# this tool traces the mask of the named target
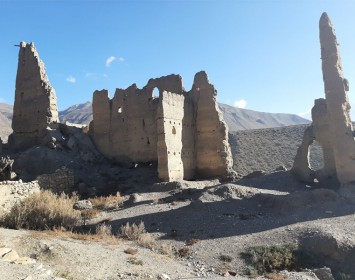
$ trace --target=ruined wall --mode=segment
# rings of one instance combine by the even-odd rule
[[[41,189],[45,190],[49,190],[57,194],[66,193],[70,193],[74,188],[74,173],[70,170],[63,168],[65,169],[60,169],[51,174],[44,174],[37,177],[38,184]]]
[[[90,133],[98,149],[107,157],[119,162],[125,161],[138,162],[158,161],[158,173],[160,178],[167,181],[185,179],[220,177],[226,177],[232,172],[232,159],[228,141],[228,132],[217,105],[214,86],[209,83],[206,73],[201,72],[196,75],[194,85],[190,93],[184,90],[181,75],[171,75],[155,79],[151,79],[143,89],[138,89],[135,84],[126,89],[117,89],[114,97],[110,101],[107,91],[95,91],[93,99],[93,121],[90,126]],[[153,92],[156,87],[159,91],[159,97],[155,97]]]
[[[33,43],[29,44],[21,42],[19,46],[19,55],[16,82],[15,100],[12,124],[13,133],[9,139],[9,143],[15,148],[19,149],[28,147],[39,144],[44,136],[48,126],[59,122],[58,116],[56,95],[54,90],[51,86],[45,71],[45,67],[38,54]]]
[[[184,96],[177,94],[164,91],[160,96],[160,101],[157,118],[157,126],[158,140],[157,144],[158,164],[158,173],[160,178],[166,181],[178,180],[184,178],[184,170],[181,153],[183,145],[182,138],[182,120],[184,116]]]
[[[327,135],[332,138],[334,153],[336,170],[339,181],[343,184],[345,184],[355,180],[355,146],[352,123],[349,115],[350,105],[348,99],[348,95],[349,87],[348,82],[344,77],[335,31],[327,14],[323,13],[319,22],[320,36],[322,67],[325,93],[328,113],[329,113],[331,134]]]
[[[196,178],[196,157],[195,146],[196,142],[195,139],[196,135],[195,126],[196,111],[194,101],[190,93],[185,93],[184,104],[183,103],[184,109],[184,115],[182,121],[182,146],[183,144],[181,155],[182,153],[182,159],[184,170],[184,180],[190,180]]]
[[[209,83],[207,75],[205,72],[198,72],[195,76],[191,94],[195,104],[196,115],[195,120],[195,143],[196,165],[196,172],[198,176],[204,178],[220,176],[223,174],[225,177],[232,169],[233,161],[228,141],[228,130],[216,101],[216,91],[213,85]]]
[[[148,162],[156,160],[156,115],[158,103],[158,99],[153,97],[153,90],[139,89],[134,85],[125,90],[121,89],[117,89],[114,98],[112,99],[111,118],[111,153],[115,155],[115,160],[129,160],[135,162]]]
[[[335,31],[327,14],[323,13],[320,19],[319,26],[321,51],[322,67],[325,95],[326,99],[317,99],[312,110],[312,125],[306,130],[302,144],[299,148],[295,159],[292,171],[299,179],[308,182],[313,182],[316,178],[322,185],[331,187],[337,185],[344,185],[355,181],[355,146],[352,123],[349,115],[350,106],[347,93],[349,89],[348,81],[344,78]],[[318,141],[323,150],[324,162],[324,167],[318,170],[312,170],[309,163],[309,154],[310,146],[314,140]]]

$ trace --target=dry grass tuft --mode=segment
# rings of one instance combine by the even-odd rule
[[[146,233],[145,226],[143,221],[141,221],[137,226],[134,222],[131,226],[128,222],[120,227],[119,236],[125,239],[137,241],[138,240],[142,234]]]
[[[159,244],[159,245],[157,249],[160,254],[167,255],[172,255],[173,253],[173,249],[172,245],[166,243],[163,243]]]
[[[193,239],[195,238],[188,240],[184,243],[188,246],[191,246],[199,242],[201,240],[197,239]]]
[[[288,276],[283,274],[269,273],[267,274],[265,274],[265,276],[267,279],[278,280],[283,280],[288,278]]]
[[[50,229],[63,227],[67,229],[72,229],[80,220],[80,211],[74,210],[73,206],[77,199],[75,195],[71,197],[65,194],[57,195],[47,190],[32,194],[21,202],[12,207],[9,213],[4,214],[1,218],[0,223],[4,227],[16,229],[23,228],[27,229],[40,230]]]
[[[140,235],[136,241],[136,242],[139,246],[147,248],[152,249],[154,248],[156,244],[156,240],[154,236],[151,234],[146,232],[141,234]]]
[[[232,262],[233,259],[234,258],[228,255],[220,255],[219,258],[221,261],[226,262]]]
[[[111,225],[109,225],[102,223],[104,224],[100,224],[96,226],[96,234],[102,236],[112,236],[112,229]]]
[[[145,226],[143,221],[142,221],[137,225],[134,223],[130,225],[128,221],[125,225],[122,225],[119,232],[119,236],[122,238],[127,239],[132,241],[136,241],[137,245],[150,249],[154,249],[156,246],[156,240],[154,236],[146,231]]]
[[[94,218],[98,217],[99,214],[103,212],[102,211],[101,209],[87,209],[85,210],[81,210],[81,216],[83,220],[90,220]]]
[[[185,247],[183,248],[178,251],[178,255],[181,257],[185,257],[185,258],[190,256],[191,255],[191,251],[190,248]]]
[[[142,265],[144,264],[143,260],[141,260],[135,257],[129,257],[127,261],[128,261],[128,263],[136,265]]]
[[[138,249],[130,248],[126,248],[128,249],[124,250],[124,253],[134,255],[138,253]]]
[[[111,210],[115,210],[119,208],[123,203],[124,202],[124,198],[121,196],[119,192],[117,192],[116,195],[104,196],[96,197],[87,199],[92,203],[92,204],[95,209],[98,209],[106,211]]]
[[[102,242],[110,245],[114,245],[119,244],[119,239],[114,235],[110,235],[108,230],[100,228],[99,233],[94,234],[89,232],[90,233],[83,233],[70,231],[66,231],[62,229],[56,229],[40,232],[36,232],[38,231],[31,232],[32,237],[39,239],[50,238],[72,239],[85,241],[92,242]]]

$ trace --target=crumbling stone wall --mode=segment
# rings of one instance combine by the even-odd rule
[[[312,182],[316,179],[325,185],[344,185],[355,181],[355,145],[353,128],[349,113],[350,109],[350,105],[348,100],[349,82],[344,78],[335,31],[327,14],[323,13],[319,21],[322,67],[325,95],[326,99],[317,99],[312,110],[312,117],[313,123],[305,132],[304,138],[302,143],[295,158],[293,169],[293,173],[300,179],[307,182]],[[324,167],[319,170],[311,170],[309,163],[309,148],[314,140],[318,141],[323,148],[324,162]]]
[[[12,124],[13,133],[9,139],[10,145],[16,149],[26,148],[40,144],[46,134],[48,127],[59,122],[58,116],[56,94],[49,81],[45,71],[45,67],[38,54],[33,43],[29,44],[25,42],[21,42],[19,46],[19,55],[16,81],[16,85],[14,109]]]
[[[200,72],[196,74],[191,92],[196,108],[195,130],[196,132],[195,137],[196,143],[195,147],[196,161],[196,172],[198,176],[203,178],[210,177],[227,176],[227,173],[231,171],[226,167],[232,166],[233,162],[228,140],[228,131],[221,112],[220,113],[216,99],[217,92],[212,84],[209,83],[207,75],[205,72]]]
[[[158,167],[159,177],[165,180],[178,180],[184,178],[184,170],[181,153],[183,148],[182,135],[182,121],[184,114],[184,96],[164,91],[161,96],[158,112],[157,123],[158,140],[157,144],[158,162]]]
[[[53,172],[55,173],[49,174],[44,174],[37,177],[38,184],[41,189],[45,190],[49,190],[57,194],[65,193],[69,193],[73,189],[74,185],[74,175],[72,171],[67,169],[60,169]]]
[[[226,177],[232,173],[232,159],[228,139],[228,131],[217,105],[215,87],[210,84],[205,72],[196,73],[194,84],[191,91],[186,92],[183,86],[181,75],[171,75],[155,79],[151,79],[143,89],[138,89],[135,84],[126,89],[117,89],[114,97],[110,101],[107,90],[94,91],[93,102],[93,120],[90,125],[90,134],[97,148],[107,157],[120,162],[124,161],[143,162],[157,161],[159,177],[167,181],[183,179]],[[154,88],[159,89],[159,97],[154,96]]]

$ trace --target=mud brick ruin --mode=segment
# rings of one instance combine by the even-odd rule
[[[349,86],[348,81],[344,78],[335,31],[327,14],[323,12],[319,24],[322,66],[325,94],[325,98],[315,100],[315,104],[312,110],[312,117],[313,123],[305,132],[302,144],[299,148],[294,162],[293,173],[301,180],[307,182],[312,182],[316,179],[321,183],[323,182],[328,184],[332,183],[344,185],[355,181],[355,151],[354,132],[349,112],[350,106],[348,99]],[[309,161],[309,147],[315,140],[323,147],[324,165],[322,169],[315,171],[310,168]]]
[[[186,179],[185,180],[218,177],[227,177],[232,174],[232,166],[233,162],[228,141],[228,130],[216,101],[216,91],[213,85],[209,83],[208,78],[205,72],[199,72],[195,76],[192,88],[188,93],[184,89],[181,76],[177,75],[172,75],[150,80],[144,88],[140,89],[134,84],[126,89],[117,89],[113,98],[109,99],[107,90],[96,91],[93,96],[93,120],[90,125],[89,131],[96,146],[100,152],[108,158],[120,162],[126,161],[133,162],[158,162],[158,176],[163,180],[168,181]],[[159,89],[159,97],[154,96],[154,88]]]
[[[120,162],[158,162],[158,176],[163,180],[168,181],[172,180],[221,177],[225,178],[233,174],[231,153],[228,141],[228,131],[216,101],[216,91],[213,85],[209,83],[206,73],[202,72],[196,74],[192,89],[188,93],[184,89],[180,75],[171,75],[155,79],[151,79],[143,89],[138,89],[135,84],[125,90],[117,88],[114,99],[109,99],[107,90],[95,91],[93,99],[93,120],[90,125],[89,134],[97,148],[105,157]],[[56,95],[48,80],[43,63],[40,59],[33,43],[29,44],[21,41],[20,45],[13,119],[12,125],[13,133],[9,138],[9,144],[14,149],[24,149],[39,145],[48,145],[53,141],[61,141],[57,105]],[[154,88],[159,90],[159,98],[153,95]],[[59,136],[60,140],[52,136]]]
[[[19,54],[16,84],[15,99],[12,124],[13,133],[9,138],[9,142],[13,148],[18,149],[28,148],[42,143],[47,133],[48,129],[52,128],[59,122],[58,115],[56,94],[54,90],[51,86],[45,71],[45,67],[38,54],[33,43],[29,44],[21,42],[19,46]]]

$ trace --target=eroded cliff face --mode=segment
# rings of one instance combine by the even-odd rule
[[[59,122],[58,115],[56,94],[50,83],[45,71],[45,67],[38,54],[33,43],[29,44],[21,42],[19,46],[19,54],[18,67],[16,81],[16,85],[14,109],[12,125],[13,133],[9,139],[9,143],[16,149],[21,149],[30,147],[39,144],[45,136],[47,128]]]
[[[158,174],[161,179],[167,181],[186,179],[222,177],[229,177],[232,172],[232,158],[228,141],[228,131],[218,107],[216,100],[216,92],[213,85],[209,83],[206,73],[202,72],[196,74],[194,84],[190,92],[184,90],[181,75],[171,75],[155,79],[151,79],[143,89],[138,89],[135,84],[126,89],[117,89],[114,97],[110,101],[107,90],[95,91],[93,99],[93,120],[90,126],[90,134],[98,149],[107,157],[119,162],[129,161],[134,162],[147,162],[156,161],[158,165]],[[159,90],[159,97],[154,96],[154,89]]]
[[[294,162],[293,171],[297,177],[304,181],[312,182],[316,179],[326,185],[345,185],[355,181],[355,146],[352,123],[349,112],[350,106],[348,99],[349,86],[348,81],[344,78],[340,56],[335,31],[327,14],[323,13],[320,19],[319,26],[321,51],[322,67],[325,95],[325,99],[317,99],[312,110],[312,118],[313,122],[309,129],[306,130],[303,142],[299,149]],[[309,148],[315,139],[323,147],[324,163],[324,167],[320,170],[311,170],[308,159],[309,155]]]

